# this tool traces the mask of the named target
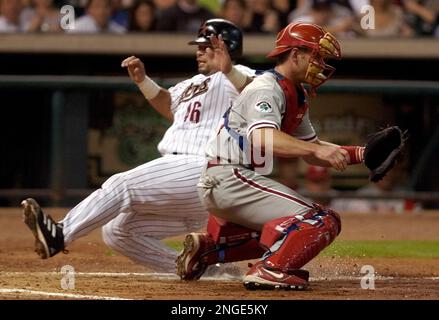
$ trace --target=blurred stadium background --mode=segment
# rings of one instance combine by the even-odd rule
[[[0,206],[17,206],[23,197],[32,196],[41,199],[42,205],[72,206],[113,174],[133,167],[157,157],[156,145],[169,124],[151,109],[120,66],[120,62],[129,55],[137,55],[144,61],[148,74],[162,85],[169,86],[195,73],[194,48],[188,45],[203,18],[213,16],[226,17],[239,23],[244,30],[244,57],[238,62],[259,69],[269,69],[273,63],[264,57],[273,46],[276,32],[290,21],[302,20],[320,22],[338,35],[342,44],[343,60],[334,62],[337,69],[335,77],[320,89],[318,97],[311,100],[311,113],[320,136],[341,144],[363,144],[370,133],[384,126],[396,124],[410,132],[406,157],[398,168],[393,189],[380,194],[362,195],[367,198],[392,198],[414,202],[426,209],[439,207],[439,170],[437,166],[439,151],[439,86],[437,70],[439,63],[439,40],[435,36],[438,9],[437,1],[417,1],[365,0],[351,1],[313,0],[281,1],[252,0],[244,1],[206,0],[202,1],[180,0],[135,1],[129,0],[55,1],[47,0],[0,0],[0,99],[3,122],[0,131],[3,141],[0,163]],[[367,185],[367,171],[359,165],[341,174],[332,172],[331,190],[319,192],[321,198],[356,198],[361,196],[357,191]],[[59,28],[61,7],[66,4],[75,7],[77,35]],[[361,5],[374,5],[376,16],[376,31],[367,32],[359,27],[362,18]],[[134,9],[146,3],[152,10],[138,13],[152,16],[150,27],[133,27]],[[87,29],[87,24],[77,23],[86,16],[104,19],[107,28]],[[299,187],[306,181],[306,167],[299,163],[297,173]],[[110,28],[108,22],[117,23],[120,28]],[[283,174],[275,171],[274,176]]]

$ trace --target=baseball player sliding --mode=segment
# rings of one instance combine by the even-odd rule
[[[205,163],[204,149],[207,142],[225,111],[238,94],[238,90],[246,85],[251,80],[242,74],[253,75],[253,71],[243,66],[232,66],[229,55],[236,60],[242,53],[242,32],[233,24],[223,19],[213,19],[207,21],[200,29],[197,38],[188,44],[198,46],[196,53],[199,74],[174,86],[167,90],[159,86],[145,74],[145,68],[141,60],[133,56],[122,61],[122,67],[126,67],[131,78],[151,105],[164,116],[172,121],[172,125],[166,132],[158,147],[161,157],[131,170],[112,176],[98,189],[67,213],[64,219],[58,223],[44,213],[34,199],[23,200],[24,221],[35,237],[35,251],[44,259],[51,257],[61,251],[66,251],[67,246],[77,239],[102,226],[103,239],[109,247],[139,263],[164,272],[175,272],[175,260],[178,254],[164,245],[160,240],[164,238],[197,230],[206,224],[207,213],[198,196],[196,186]]]
[[[325,209],[301,196],[291,189],[257,172],[271,160],[269,154],[276,157],[289,158],[301,157],[310,164],[344,170],[350,165],[362,163],[364,148],[357,146],[340,146],[319,140],[310,121],[304,83],[309,84],[312,93],[333,74],[334,68],[326,64],[326,59],[341,59],[340,46],[336,38],[317,25],[302,23],[291,23],[277,35],[276,48],[267,56],[277,59],[276,67],[255,78],[242,92],[226,115],[224,124],[208,145],[206,151],[208,162],[198,184],[200,197],[211,215],[208,222],[207,233],[192,233],[186,236],[183,250],[177,261],[177,272],[183,280],[199,279],[208,265],[220,262],[228,262],[259,258],[263,258],[252,266],[242,280],[248,289],[264,288],[305,289],[308,285],[308,272],[300,269],[333,241],[340,232],[341,226],[339,215],[330,209]],[[255,149],[265,153],[265,162],[255,161]]]

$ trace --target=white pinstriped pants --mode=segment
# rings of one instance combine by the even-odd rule
[[[66,246],[75,240],[102,226],[103,238],[106,244],[116,251],[130,258],[136,262],[161,272],[175,272],[175,259],[178,253],[164,245],[160,240],[164,238],[194,231],[203,227],[207,220],[207,213],[199,199],[196,186],[200,176],[205,161],[204,157],[183,155],[166,155],[128,171],[114,175],[107,180],[104,184],[70,211],[63,220],[65,244]]]

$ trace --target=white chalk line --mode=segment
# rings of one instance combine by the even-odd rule
[[[103,277],[148,277],[159,278],[180,279],[177,275],[170,273],[158,273],[152,272],[140,273],[132,272],[134,273],[120,272],[74,272],[75,276],[80,276]],[[63,276],[64,274],[60,272],[54,272],[56,271],[48,272],[14,272],[0,271],[0,276],[23,276],[28,275],[45,276],[49,275],[50,276]]]
[[[135,272],[131,273],[123,272],[75,272],[75,276],[96,277],[114,277],[118,278],[129,277],[148,277],[160,280],[179,280],[178,276],[172,273],[167,273],[149,272],[141,273]],[[62,276],[65,274],[58,272],[9,272],[1,271],[0,276],[24,276],[28,275],[43,276]],[[345,276],[342,275],[338,276],[332,276],[310,277],[310,281],[346,281],[362,279],[362,276]],[[214,276],[204,277],[200,280],[211,281],[232,281],[241,279],[241,276],[225,274],[220,276]],[[411,277],[404,276],[396,279],[419,280],[439,280],[439,277]],[[396,277],[375,275],[375,280],[391,280]]]
[[[14,288],[0,288],[0,294],[17,294],[43,296],[52,297],[78,299],[103,300],[133,300],[120,297],[89,295],[66,293],[60,293]],[[152,272],[140,273],[125,273],[103,272],[79,272],[74,273],[79,276],[100,277],[114,277],[118,278],[129,277],[148,277],[165,280],[179,280],[179,277],[171,273],[156,273]],[[333,277],[318,277],[310,278],[310,282],[325,281],[357,281],[362,278],[358,276],[337,276]],[[0,276],[28,276],[26,275],[59,276],[63,274],[57,272],[0,272]],[[240,277],[236,276],[225,275],[220,277],[206,277],[199,281],[229,281],[240,280]],[[397,279],[418,280],[439,280],[439,277],[422,277],[408,278],[405,277]],[[393,277],[386,277],[377,275],[375,279],[378,280],[389,280],[396,279]]]
[[[16,294],[18,293],[26,295],[33,295],[42,296],[55,297],[68,298],[79,299],[102,300],[133,300],[119,297],[111,297],[107,296],[89,295],[75,294],[65,293],[61,293],[41,291],[13,288],[0,288],[0,293],[7,294]]]

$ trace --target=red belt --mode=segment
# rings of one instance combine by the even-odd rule
[[[217,162],[220,160],[211,160],[209,161],[208,161],[207,165],[207,169],[217,166],[223,165]]]

